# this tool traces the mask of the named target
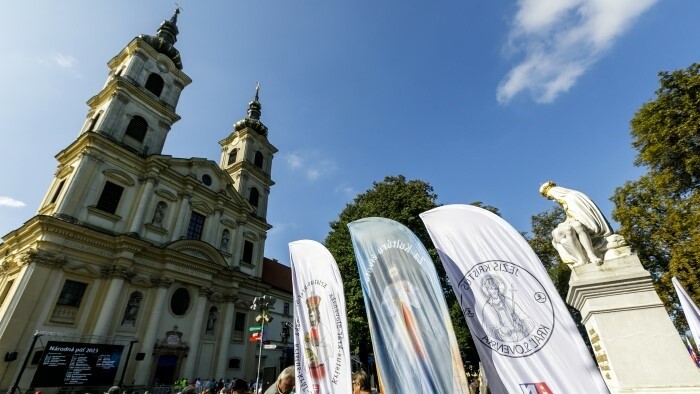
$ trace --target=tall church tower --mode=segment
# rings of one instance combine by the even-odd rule
[[[135,38],[116,56],[108,62],[109,76],[101,91],[86,102],[91,109],[76,141],[56,156],[60,164],[53,183],[43,201],[39,213],[71,220],[87,221],[114,231],[138,233],[138,227],[143,220],[144,211],[135,207],[128,207],[118,203],[124,197],[136,197],[133,186],[140,180],[156,179],[163,166],[151,160],[148,170],[144,173],[136,168],[138,160],[160,154],[171,126],[181,118],[175,111],[181,92],[192,81],[182,70],[182,64],[178,50],[174,46],[178,32],[177,17],[180,12],[177,8],[172,18],[162,23],[155,36],[145,35]],[[83,201],[95,199],[94,203],[84,211]],[[133,223],[117,220],[116,216],[130,218]],[[122,223],[116,226],[106,224],[105,220]]]
[[[268,129],[260,120],[262,106],[259,100],[259,84],[254,98],[249,104],[247,116],[234,124],[233,131],[228,137],[219,142],[222,147],[222,152],[219,166],[230,174],[234,181],[234,186],[239,193],[246,198],[255,209],[255,215],[262,219],[266,219],[270,188],[274,183],[271,178],[271,169],[273,157],[278,150],[267,139]]]

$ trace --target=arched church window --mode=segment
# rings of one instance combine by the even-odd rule
[[[229,153],[228,158],[227,166],[232,164],[236,161],[237,157],[238,149],[234,149]]]
[[[212,179],[210,175],[206,174],[205,173],[202,177],[202,182],[207,186],[211,186],[212,182]]]
[[[259,202],[259,191],[257,190],[258,189],[254,187],[250,189],[249,201],[253,206],[257,207]]]
[[[154,94],[159,97],[163,89],[164,85],[164,81],[162,77],[156,73],[151,73],[146,81],[145,88]]]
[[[141,142],[144,140],[148,128],[148,124],[144,118],[139,116],[134,116],[129,123],[126,130],[125,134],[138,141]]]
[[[121,325],[134,326],[140,305],[140,303],[143,297],[140,292],[133,292],[130,297],[124,313],[123,319]]]

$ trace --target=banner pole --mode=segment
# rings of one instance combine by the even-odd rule
[[[130,341],[129,347],[126,359],[123,368],[121,377],[118,384],[119,387],[122,387],[124,379],[132,349],[133,345],[133,344],[138,342],[138,338]]]
[[[20,380],[27,365],[32,352],[37,341],[41,334],[37,331],[34,335],[32,343],[23,362],[22,366],[16,380],[14,385],[9,390],[8,394],[14,394],[15,390],[18,388]]]

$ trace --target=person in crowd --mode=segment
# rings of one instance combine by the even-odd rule
[[[370,382],[368,374],[365,371],[361,370],[354,373],[352,378],[353,394],[371,394]]]
[[[247,382],[241,379],[234,379],[231,384],[231,394],[243,394],[248,392],[248,386]]]
[[[279,375],[275,383],[270,386],[265,392],[265,394],[290,394],[294,388],[295,382],[295,370],[294,366],[289,366],[282,371]]]
[[[184,394],[196,394],[195,387],[196,386],[191,385],[187,385],[182,391],[181,393]]]

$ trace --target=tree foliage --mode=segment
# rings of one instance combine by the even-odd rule
[[[476,352],[463,316],[445,273],[426,229],[418,215],[437,206],[437,196],[429,184],[420,180],[407,180],[403,175],[386,177],[382,182],[374,182],[372,188],[354,198],[352,203],[346,205],[336,221],[330,223],[330,231],[325,240],[325,245],[335,258],[344,283],[347,308],[347,315],[351,350],[359,352],[361,360],[365,361],[370,347],[370,335],[356,261],[347,224],[355,220],[368,217],[382,217],[394,220],[404,225],[416,234],[428,251],[435,265],[448,305],[464,362],[477,359]]]
[[[678,278],[697,304],[700,299],[700,277],[697,263],[700,259],[700,192],[698,188],[700,180],[700,65],[694,64],[686,69],[659,73],[660,86],[654,99],[642,105],[631,121],[632,145],[638,152],[634,165],[647,167],[649,171],[638,180],[628,182],[616,190],[613,199],[615,206],[612,217],[621,224],[620,232],[637,253],[645,267],[654,275],[659,293],[669,309],[676,315],[679,308],[671,282],[673,275]]]

